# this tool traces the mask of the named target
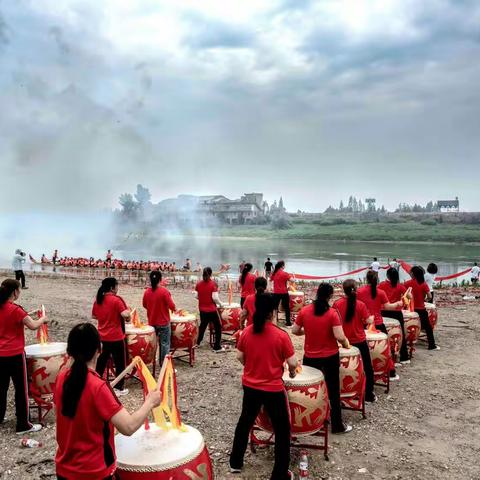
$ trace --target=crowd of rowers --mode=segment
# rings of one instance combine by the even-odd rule
[[[272,292],[268,291],[269,283],[266,278],[254,276],[250,263],[245,264],[240,277],[243,329],[237,344],[237,358],[243,366],[242,386],[243,394],[242,411],[235,431],[229,463],[232,474],[241,472],[250,431],[262,406],[269,415],[275,434],[275,458],[271,479],[278,480],[290,479],[290,418],[282,377],[287,366],[290,377],[295,377],[299,363],[289,333],[279,325],[277,311],[281,301],[285,312],[285,323],[293,335],[304,336],[303,364],[321,370],[325,378],[331,409],[330,422],[332,433],[347,433],[353,428],[343,422],[340,400],[340,370],[339,343],[343,348],[356,347],[361,351],[366,377],[365,401],[375,403],[373,372],[365,329],[370,323],[384,333],[383,316],[393,316],[403,324],[403,311],[405,294],[413,301],[428,339],[428,350],[438,350],[425,308],[425,300],[431,299],[430,289],[425,281],[423,268],[415,265],[411,270],[411,279],[401,284],[397,268],[388,268],[386,281],[379,283],[377,272],[372,269],[366,274],[366,285],[359,287],[354,279],[343,281],[343,296],[332,304],[333,286],[328,283],[320,284],[312,303],[303,307],[292,323],[289,307],[289,285],[295,278],[285,270],[285,263],[279,260],[271,274]],[[132,435],[144,422],[152,408],[160,404],[160,392],[151,392],[140,409],[130,415],[117,398],[128,393],[121,381],[114,392],[103,378],[107,361],[112,357],[117,375],[124,369],[126,355],[125,322],[131,320],[132,312],[119,294],[119,284],[113,276],[102,280],[92,307],[92,317],[97,326],[90,322],[78,324],[70,331],[67,342],[67,351],[73,363],[59,374],[55,393],[57,438],[56,469],[59,479],[91,478],[97,480],[115,477],[114,427],[124,435]],[[21,293],[19,281],[7,278],[0,287],[0,424],[6,412],[9,378],[13,379],[18,433],[22,434],[39,431],[42,426],[30,423],[25,358],[24,326],[32,330],[38,329],[48,318],[33,319],[17,302]],[[158,336],[160,365],[170,349],[170,312],[177,310],[169,290],[161,284],[162,273],[156,270],[149,273],[151,286],[144,291],[142,304],[147,313],[148,323],[155,327]],[[215,332],[214,351],[221,352],[221,326],[218,310],[223,305],[210,267],[205,267],[195,289],[200,317],[198,347],[202,342],[208,324],[213,323]],[[406,348],[402,345],[400,363],[407,364],[409,360]]]

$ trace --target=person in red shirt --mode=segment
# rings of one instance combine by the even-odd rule
[[[352,430],[351,426],[343,423],[342,418],[340,399],[340,359],[337,340],[345,348],[349,348],[349,343],[343,331],[342,323],[337,311],[330,307],[329,303],[334,291],[332,285],[328,283],[321,283],[318,288],[316,298],[313,303],[302,308],[297,317],[292,329],[292,334],[300,336],[305,335],[303,364],[321,370],[324,375],[327,387],[331,410],[331,423],[332,433],[346,433]]]
[[[387,310],[396,310],[403,307],[403,301],[400,300],[394,303],[390,303],[386,294],[383,290],[378,289],[378,273],[372,270],[368,270],[366,277],[367,285],[360,287],[357,292],[357,298],[365,303],[369,311],[374,317],[375,328],[380,331],[388,335],[387,330],[383,322],[382,311]],[[394,367],[390,372],[390,380],[399,380],[399,377],[396,373]]]
[[[413,303],[415,311],[420,317],[422,329],[426,332],[429,350],[440,350],[440,347],[436,345],[433,330],[428,318],[428,313],[425,307],[425,298],[431,301],[430,289],[424,278],[424,271],[422,267],[418,266],[412,266],[410,273],[412,279],[405,282],[404,285],[407,289],[412,288]]]
[[[390,303],[397,303],[401,301],[403,307],[403,297],[406,293],[407,289],[400,283],[398,270],[394,268],[389,268],[386,274],[388,279],[378,284],[378,290],[383,290],[386,294]],[[405,329],[404,319],[402,311],[402,307],[399,307],[395,310],[388,310],[382,309],[381,313],[382,317],[394,318],[399,321],[401,327],[403,332],[403,340],[400,349],[400,363],[405,364],[410,363],[408,352],[406,338],[407,340],[407,333]]]
[[[289,335],[272,323],[275,304],[273,297],[269,294],[259,294],[256,299],[256,309],[253,320],[253,324],[245,328],[239,339],[237,347],[237,358],[244,366],[242,381],[244,394],[241,414],[235,432],[234,440],[230,458],[230,469],[232,473],[240,473],[244,462],[244,456],[248,442],[249,433],[262,406],[264,407],[271,421],[275,435],[275,461],[271,479],[282,480],[291,478],[291,473],[288,469],[290,461],[290,430],[289,407],[282,378],[284,371],[284,363],[287,362],[291,378],[295,377],[297,364],[293,346]]]
[[[217,309],[221,304],[218,293],[218,285],[211,279],[212,273],[212,269],[209,267],[204,267],[202,275],[202,279],[196,284],[195,291],[196,297],[198,300],[200,315],[200,323],[197,344],[199,346],[203,339],[207,326],[213,322],[215,335],[214,345],[213,349],[217,353],[226,351],[221,345],[222,328],[219,315]]]
[[[0,286],[0,425],[3,421],[5,416],[7,404],[7,395],[11,378],[15,391],[16,427],[16,432],[20,434],[40,431],[42,426],[38,424],[30,424],[29,419],[29,403],[27,383],[27,371],[26,366],[24,328],[25,326],[31,330],[35,330],[48,320],[46,316],[36,320],[32,319],[22,307],[13,303],[20,298],[20,284],[17,280],[5,279]]]
[[[125,368],[126,362],[125,321],[130,320],[131,312],[122,298],[117,295],[118,291],[118,281],[113,277],[108,277],[103,280],[96,297],[92,310],[92,318],[98,320],[98,329],[102,343],[102,352],[98,359],[96,370],[99,375],[103,376],[108,360],[112,357],[117,377]],[[124,382],[123,380],[118,383],[116,393],[118,396],[127,395],[129,390],[124,388]]]
[[[274,282],[274,286],[273,290],[275,303],[277,310],[280,303],[281,302],[285,312],[286,326],[291,326],[290,301],[288,291],[288,282],[293,280],[291,274],[285,271],[285,262],[282,260],[276,263],[274,270],[270,278],[270,280]]]
[[[374,392],[374,373],[372,365],[369,347],[366,338],[365,327],[369,324],[373,323],[374,319],[373,315],[370,315],[366,306],[362,301],[357,300],[356,289],[357,289],[355,280],[348,279],[343,282],[343,289],[345,296],[337,300],[333,306],[338,312],[342,322],[344,333],[350,344],[358,348],[361,354],[363,363],[366,380],[365,397],[365,402],[375,402],[377,398]]]
[[[150,278],[151,287],[145,290],[143,298],[143,306],[147,311],[148,324],[154,327],[156,332],[160,349],[159,356],[160,367],[162,366],[164,358],[170,351],[171,332],[170,317],[170,311],[176,311],[176,306],[169,291],[164,286],[159,286],[162,279],[162,275],[160,271],[151,271]]]
[[[114,440],[114,426],[121,434],[130,436],[142,426],[152,409],[160,404],[160,394],[158,390],[149,393],[140,409],[130,415],[117,398],[109,384],[102,379],[95,371],[95,364],[100,354],[101,347],[100,336],[95,326],[89,323],[81,323],[72,328],[69,334],[67,344],[67,353],[73,360],[71,367],[62,370],[57,377],[54,395],[54,401],[56,408],[56,432],[57,448],[55,460],[58,480],[96,480],[113,479],[116,466],[116,460]]]
[[[253,324],[253,318],[255,311],[255,304],[257,295],[263,294],[267,289],[267,280],[263,277],[257,277],[255,280],[254,285],[256,293],[247,296],[243,305],[242,311],[240,315],[240,323],[243,327],[246,319],[246,326]]]
[[[239,282],[241,290],[241,297],[240,304],[242,308],[245,300],[248,295],[255,294],[255,289],[254,284],[256,276],[251,273],[253,267],[251,263],[245,263],[245,264],[240,277]]]

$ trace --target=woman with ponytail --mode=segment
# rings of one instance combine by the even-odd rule
[[[196,284],[195,291],[195,295],[198,300],[200,315],[200,324],[197,344],[200,345],[203,339],[207,326],[212,322],[214,326],[215,337],[213,350],[217,353],[224,352],[225,350],[221,345],[222,328],[217,307],[221,307],[221,303],[218,292],[218,286],[212,279],[212,269],[209,267],[204,267],[202,275],[202,279]]]
[[[141,408],[131,415],[126,411],[108,384],[95,371],[95,365],[100,354],[101,346],[100,336],[96,328],[91,323],[82,323],[75,326],[69,333],[67,344],[67,352],[73,361],[70,367],[62,370],[57,377],[54,399],[56,410],[56,431],[57,449],[55,461],[58,480],[102,480],[113,479],[116,466],[114,439],[114,427],[124,435],[130,436],[142,426],[152,409],[160,404],[160,392],[157,390],[148,394]]]
[[[425,307],[425,299],[431,301],[431,294],[429,286],[425,281],[423,268],[420,266],[412,266],[410,273],[412,279],[404,283],[404,287],[412,289],[413,302],[415,311],[420,317],[422,330],[425,330],[427,337],[429,350],[440,350],[440,347],[436,346],[433,330],[428,318],[428,313]]]
[[[130,320],[131,312],[122,298],[117,295],[118,291],[118,281],[113,277],[108,277],[103,280],[96,297],[92,310],[92,318],[98,320],[98,329],[102,345],[102,352],[98,359],[96,370],[99,375],[103,376],[108,360],[112,357],[117,376],[126,368],[126,353],[127,349],[125,339],[125,321]],[[117,385],[116,394],[119,396],[127,395],[129,390],[124,388],[124,381],[122,380]]]
[[[321,283],[318,288],[316,298],[313,303],[302,308],[297,317],[291,333],[298,336],[305,335],[303,364],[321,370],[324,375],[327,387],[331,410],[331,423],[332,433],[346,433],[352,430],[352,427],[343,423],[342,418],[340,399],[340,359],[337,341],[345,348],[349,348],[349,343],[343,331],[342,323],[337,311],[330,307],[329,303],[333,294],[333,286],[328,283]]]
[[[242,380],[244,395],[241,415],[236,428],[234,441],[230,457],[230,469],[232,473],[240,473],[242,468],[250,431],[260,410],[263,406],[271,421],[275,435],[275,461],[271,479],[280,480],[286,480],[292,477],[288,469],[290,461],[290,430],[289,409],[282,377],[284,372],[284,363],[287,362],[291,379],[296,375],[297,360],[294,353],[294,349],[289,335],[272,323],[275,306],[274,300],[270,294],[261,293],[256,296],[253,324],[246,327],[239,339],[237,347],[237,357],[244,367]]]
[[[356,288],[356,281],[352,279],[348,279],[343,282],[343,289],[345,296],[337,300],[333,306],[338,312],[342,321],[343,330],[350,344],[358,348],[361,354],[366,378],[365,401],[370,402],[375,402],[377,398],[374,392],[374,375],[369,348],[366,338],[365,327],[369,324],[373,323],[374,319],[373,315],[370,315],[366,306],[361,300],[357,300]]]
[[[274,282],[274,286],[273,290],[276,310],[281,302],[285,312],[286,326],[291,326],[290,301],[288,291],[288,282],[293,280],[293,276],[285,271],[285,262],[282,260],[276,263],[274,270],[270,278],[270,280]]]
[[[255,294],[248,295],[245,300],[242,311],[240,315],[240,323],[243,327],[246,319],[247,321],[246,326],[253,324],[253,320],[255,309],[256,298],[260,295],[264,294],[267,288],[267,280],[263,277],[256,277],[254,284],[255,290]]]
[[[47,321],[46,316],[34,321],[21,306],[14,303],[20,298],[21,286],[17,280],[7,279],[0,284],[0,425],[4,420],[7,404],[7,395],[11,378],[15,391],[16,427],[16,433],[21,434],[40,431],[42,426],[38,424],[30,424],[29,419],[29,402],[27,384],[27,372],[26,365],[24,327],[34,331]]]
[[[171,294],[168,289],[160,285],[162,275],[160,271],[150,271],[150,279],[151,287],[145,290],[142,303],[147,312],[148,324],[154,327],[157,335],[159,348],[160,348],[159,357],[160,368],[162,366],[164,358],[170,351],[171,330],[170,319],[170,311],[176,311],[176,306],[172,299]]]
[[[400,350],[400,363],[405,364],[410,363],[407,347],[407,333],[404,324],[404,319],[402,311],[403,305],[403,297],[407,290],[404,285],[400,283],[398,270],[394,268],[389,268],[387,271],[387,280],[386,280],[378,284],[378,290],[383,290],[386,294],[390,303],[395,303],[402,302],[402,306],[397,307],[395,310],[390,310],[382,309],[381,313],[382,317],[392,318],[398,320],[401,326],[403,333],[403,339]]]
[[[245,263],[240,277],[239,282],[241,290],[241,297],[240,304],[242,308],[245,300],[248,295],[255,294],[255,289],[254,284],[256,276],[251,273],[253,267],[251,263]]]

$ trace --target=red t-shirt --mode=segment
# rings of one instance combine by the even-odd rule
[[[288,287],[287,283],[292,277],[292,275],[288,273],[283,270],[278,270],[275,274],[271,276],[271,280],[274,282],[274,286],[273,293],[280,294],[284,294],[288,293]]]
[[[95,300],[92,310],[92,317],[98,320],[98,330],[102,341],[117,341],[125,339],[125,324],[121,313],[129,308],[121,297],[110,292],[105,294],[102,304],[99,306]]]
[[[152,326],[167,326],[170,322],[170,311],[175,311],[176,307],[169,292],[165,287],[159,286],[154,290],[151,288],[147,288],[144,293],[143,300],[143,306],[147,311],[148,324]]]
[[[241,288],[241,298],[245,298],[249,295],[251,294],[255,294],[255,287],[254,285],[256,277],[251,273],[247,273],[245,280],[243,285],[240,284]]]
[[[396,287],[393,287],[390,281],[386,280],[378,284],[378,288],[384,291],[386,294],[390,303],[395,303],[401,300],[406,291],[406,289],[404,285],[400,283],[397,284]],[[398,310],[402,310],[402,307],[399,307]]]
[[[245,360],[242,381],[243,385],[255,389],[274,392],[281,391],[284,389],[282,378],[284,370],[284,362],[289,358],[294,355],[294,349],[289,335],[278,327],[269,322],[266,322],[263,332],[256,334],[253,330],[253,324],[244,329],[240,337],[237,345],[237,349],[244,353]]]
[[[77,406],[77,410],[73,419],[63,416],[61,412],[64,380],[71,370],[66,368],[60,372],[57,378],[54,399],[56,407],[56,431],[57,449],[55,461],[57,474],[68,479],[83,480],[102,480],[111,475],[115,471],[116,463],[114,440],[114,428],[109,420],[123,408],[109,385],[97,374],[93,370],[89,370],[86,383]]]
[[[407,289],[411,287],[412,291],[414,307],[416,309],[425,309],[425,296],[430,292],[430,288],[426,282],[419,284],[416,279],[412,279],[405,282],[404,285]]]
[[[212,298],[212,294],[218,291],[217,284],[211,279],[206,282],[202,280],[197,283],[195,289],[198,294],[199,312],[215,312],[217,308]]]
[[[383,319],[381,313],[381,311],[386,303],[389,303],[387,295],[385,292],[377,287],[377,293],[375,298],[372,298],[370,285],[366,285],[361,287],[357,290],[357,299],[365,303],[370,314],[375,316],[375,325],[379,325],[383,324]]]
[[[338,312],[342,321],[342,324],[345,335],[351,344],[356,344],[366,340],[365,328],[367,319],[370,315],[366,306],[365,303],[357,299],[355,311],[353,317],[349,322],[345,321],[348,301],[346,297],[342,297],[335,302],[333,306]]]
[[[24,318],[28,316],[27,312],[21,307],[9,301],[0,307],[0,357],[15,356],[23,353],[25,345],[24,330],[24,326],[23,322]]]
[[[248,314],[247,320],[247,324],[246,326],[253,324],[253,316],[255,312],[256,308],[255,309],[256,294],[252,294],[247,296],[244,302],[243,307],[244,310],[247,310]]]
[[[324,314],[318,317],[314,313],[314,304],[310,304],[302,308],[295,321],[297,325],[304,328],[305,336],[305,342],[304,346],[305,356],[309,358],[322,358],[331,356],[338,353],[338,345],[333,332],[333,327],[343,325],[336,309],[331,308]]]

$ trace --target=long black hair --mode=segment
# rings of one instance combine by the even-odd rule
[[[110,292],[118,285],[118,281],[113,277],[108,277],[103,280],[101,285],[97,292],[96,299],[97,304],[100,305],[102,304],[104,297],[105,294]]]
[[[281,260],[275,264],[274,270],[272,274],[272,278],[281,268],[285,267],[285,261]]]
[[[252,270],[253,266],[251,263],[246,263],[243,268],[240,280],[240,284],[243,286],[248,273]]]
[[[387,271],[386,275],[391,284],[394,288],[398,285],[399,281],[399,273],[397,269],[395,268],[389,268]]]
[[[152,291],[155,291],[162,279],[162,275],[160,271],[158,270],[153,270],[155,271],[151,271],[149,276],[151,285]]]
[[[438,273],[438,266],[434,263],[430,263],[427,267],[427,272],[433,275],[437,273]]]
[[[261,294],[257,294],[255,300],[255,312],[253,316],[253,329],[254,333],[262,333],[264,329],[266,323],[271,317],[275,308],[275,307],[272,295],[268,293],[263,293]]]
[[[203,270],[202,277],[205,282],[209,281],[212,275],[212,269],[209,267],[205,267]]]
[[[410,273],[414,279],[419,283],[417,284],[422,284],[425,282],[424,275],[424,271],[422,267],[420,266],[413,266],[411,269]]]
[[[328,311],[330,307],[328,302],[333,294],[334,290],[331,284],[327,283],[321,283],[317,290],[316,298],[314,302],[314,315],[319,316],[323,315]]]
[[[8,301],[12,294],[20,288],[20,284],[17,280],[11,279],[6,279],[1,283],[0,288],[0,307],[4,305]]]
[[[266,291],[267,287],[267,282],[266,278],[262,277],[258,277],[255,279],[254,286],[256,291],[256,295],[258,295],[262,294]]]
[[[62,415],[72,419],[75,417],[76,410],[86,383],[88,374],[88,369],[87,364],[100,349],[101,344],[99,334],[95,326],[90,323],[81,323],[72,328],[69,334],[67,342],[67,353],[74,360],[69,373],[64,382],[62,393]]]
[[[343,282],[343,290],[346,296],[347,300],[347,306],[345,318],[345,322],[350,322],[353,318],[355,314],[357,297],[356,299],[356,283],[354,279],[348,279]]]
[[[377,295],[378,274],[378,273],[372,270],[367,271],[366,280],[369,285],[370,285],[372,298],[375,299]]]

